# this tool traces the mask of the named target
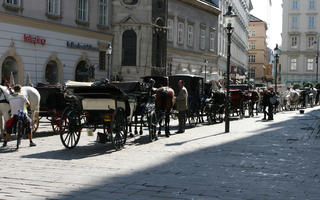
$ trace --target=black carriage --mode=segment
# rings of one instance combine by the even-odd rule
[[[175,92],[177,95],[179,90],[178,86],[178,82],[179,80],[183,80],[184,81],[184,85],[186,88],[188,92],[188,104],[187,119],[190,126],[195,126],[201,121],[201,117],[203,105],[204,89],[203,77],[194,75],[180,74],[182,75],[175,75],[169,76],[169,85]]]
[[[60,137],[62,142],[65,147],[70,149],[76,146],[80,138],[81,132],[83,128],[89,128],[89,130],[103,129],[103,135],[105,139],[105,142],[111,142],[116,150],[123,148],[127,138],[127,119],[130,115],[130,108],[127,95],[117,87],[105,82],[98,82],[96,83],[67,83],[64,95],[67,106],[62,115],[62,121],[60,125]]]
[[[38,128],[40,123],[50,123],[54,132],[58,134],[61,120],[61,116],[64,109],[65,109],[66,105],[64,100],[63,89],[62,85],[52,85],[39,83],[35,88],[37,89],[41,97],[40,103],[39,116],[34,123],[33,130],[35,133]],[[47,119],[45,120],[42,119]]]
[[[152,122],[152,112],[154,109],[154,103],[152,97],[153,92],[152,91],[151,85],[149,85],[149,79],[144,79],[148,82],[141,82],[136,81],[128,82],[110,83],[121,89],[127,94],[131,112],[129,117],[128,124],[129,132],[131,136],[139,134],[142,135],[143,133],[143,127],[148,127],[149,135],[149,141],[153,141],[157,138],[155,134],[154,128]],[[134,127],[134,132],[132,132],[132,127]]]
[[[145,83],[149,83],[149,82],[152,78],[155,82],[153,87],[158,88],[166,86],[168,86],[169,82],[169,78],[166,76],[144,76],[146,77],[142,77],[143,82]]]

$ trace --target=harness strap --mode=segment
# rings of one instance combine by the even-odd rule
[[[9,102],[5,99],[1,100],[0,101],[0,105],[1,103],[5,103],[9,104]]]

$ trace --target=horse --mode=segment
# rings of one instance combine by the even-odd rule
[[[38,122],[39,116],[40,96],[39,92],[34,88],[29,86],[23,86],[21,89],[21,93],[26,96],[30,103],[31,117],[31,118],[33,122],[33,126],[36,126]],[[8,88],[9,87],[1,86],[0,84],[0,126],[1,134],[2,138],[4,135],[4,123],[2,122],[6,122],[10,117],[9,114],[10,106],[8,102],[10,96],[10,92]]]
[[[301,103],[300,98],[301,95],[300,95],[299,91],[298,91],[291,89],[288,92],[287,90],[286,100],[288,105],[287,105],[290,110],[295,109],[297,109],[299,104]]]
[[[163,120],[165,121],[164,124],[166,138],[170,136],[169,126],[170,120],[170,113],[173,107],[174,103],[174,91],[172,88],[168,87],[161,87],[156,90],[155,101],[155,108],[157,119],[159,119],[159,126],[158,135],[160,135],[161,131],[161,124]]]
[[[261,99],[259,92],[256,90],[249,90],[248,92],[249,104],[248,108],[249,112],[249,116],[254,116],[254,109],[256,109],[256,115],[258,115],[259,106],[260,102],[260,97]]]

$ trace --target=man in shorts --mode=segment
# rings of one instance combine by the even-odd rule
[[[25,122],[26,133],[28,133],[28,135],[30,143],[30,147],[36,146],[36,145],[32,140],[32,132],[31,134],[32,126],[32,121],[29,116],[28,118],[27,111],[27,107],[25,106],[30,106],[30,104],[27,98],[22,94],[21,93],[21,85],[15,85],[13,89],[14,89],[14,94],[10,95],[9,102],[11,110],[11,116],[12,116],[6,123],[6,129],[7,131],[5,139],[3,145],[3,147],[7,146],[7,143],[12,133],[13,128],[15,128],[18,120],[18,115],[19,111],[23,111],[26,115],[25,116],[24,122]]]

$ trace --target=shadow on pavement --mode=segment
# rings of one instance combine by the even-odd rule
[[[107,178],[91,187],[81,188],[53,199],[155,199],[318,199],[320,194],[319,186],[320,180],[320,165],[319,147],[312,146],[303,140],[305,134],[315,134],[309,130],[300,130],[306,126],[299,115],[288,121],[270,124],[267,129],[260,129],[262,133],[253,136],[214,146],[207,147],[193,152],[177,156],[161,164],[130,173],[126,175]],[[60,150],[25,156],[27,158],[43,158],[69,160],[99,155],[113,152],[102,146],[93,145],[78,147],[72,150]],[[167,148],[176,145],[183,145],[190,142],[223,134],[217,134],[179,143],[167,144]],[[312,114],[320,111],[313,111],[305,115],[305,118],[312,117]],[[293,143],[289,138],[296,138]]]
[[[111,145],[113,144],[106,143],[108,144],[103,144],[91,143],[91,144],[83,146],[78,146],[73,149],[67,149],[65,148],[57,150],[44,152],[22,156],[22,158],[27,158],[46,159],[69,160],[82,159],[84,158],[97,156],[111,153],[115,151],[113,146]]]

